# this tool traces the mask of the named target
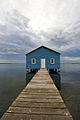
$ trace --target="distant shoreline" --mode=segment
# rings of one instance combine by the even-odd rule
[[[80,63],[60,63],[63,64],[80,64]]]
[[[1,64],[26,64],[24,63],[0,63]]]
[[[27,64],[25,63],[0,63],[1,64]],[[62,64],[80,64],[80,63],[59,63]]]

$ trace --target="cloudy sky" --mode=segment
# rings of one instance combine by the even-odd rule
[[[79,62],[80,60],[80,0],[0,0],[0,62],[24,62],[25,60],[25,53],[30,51],[33,49],[42,45],[44,45],[50,48],[58,51],[61,52],[61,61]]]

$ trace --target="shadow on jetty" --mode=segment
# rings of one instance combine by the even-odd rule
[[[49,73],[56,86],[58,89],[59,90],[61,90],[61,78],[60,73]]]

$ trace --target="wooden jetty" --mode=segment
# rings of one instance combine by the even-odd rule
[[[58,90],[57,89],[53,82],[53,81],[50,76],[47,70],[45,69],[40,69],[32,79],[31,81],[23,90],[12,104],[6,112],[2,117],[0,120],[72,120],[72,117],[69,112],[64,103],[64,102],[61,97]]]

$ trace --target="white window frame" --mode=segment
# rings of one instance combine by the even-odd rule
[[[52,58],[50,60],[50,64],[56,64],[55,63],[55,58]],[[53,59],[54,62],[52,63],[51,60]]]
[[[36,58],[33,58],[32,57],[31,63],[34,64],[36,64]],[[33,63],[33,59],[34,59],[35,62]]]

